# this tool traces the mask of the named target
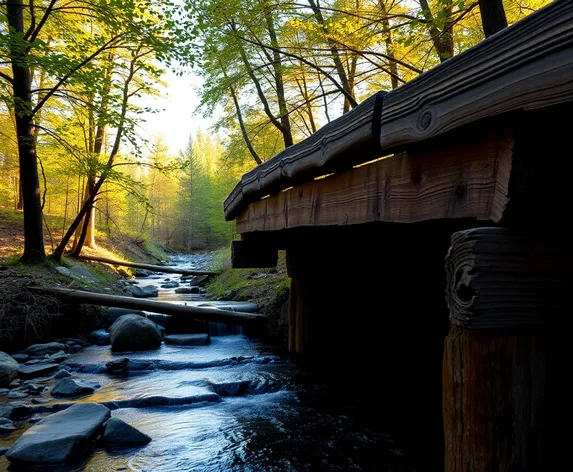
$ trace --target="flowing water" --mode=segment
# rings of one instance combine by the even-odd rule
[[[95,393],[74,401],[103,403],[112,409],[112,416],[119,417],[152,437],[151,443],[144,447],[118,451],[97,450],[82,462],[47,470],[86,471],[280,471],[413,470],[397,446],[381,431],[366,425],[363,421],[337,410],[317,392],[318,386],[285,357],[275,353],[272,347],[231,327],[211,323],[208,328],[212,337],[211,345],[193,347],[165,346],[153,351],[113,354],[108,346],[91,346],[73,355],[67,363],[78,377],[96,381],[102,386]],[[176,303],[230,305],[226,302],[208,302],[201,296],[176,294],[173,289],[161,289],[159,299]],[[130,357],[130,374],[126,377],[105,374],[105,362],[123,357]],[[190,255],[174,257],[173,264],[187,268],[200,267],[207,261],[208,255]],[[138,279],[141,285],[162,285],[166,279],[178,280],[179,276],[161,275],[157,278]],[[18,430],[9,436],[0,438],[0,447],[11,444],[30,424],[24,421]],[[49,411],[62,400],[51,399],[49,403],[37,408]],[[0,457],[0,471],[9,466],[7,460]],[[236,309],[253,307],[235,305]]]

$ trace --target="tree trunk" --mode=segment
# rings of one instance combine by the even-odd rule
[[[262,161],[253,146],[248,134],[243,120],[241,111],[236,92],[233,86],[229,85],[230,91],[233,101],[242,135],[247,147],[253,158],[258,165],[262,164]]]
[[[447,19],[442,30],[435,26],[435,19],[432,13],[427,0],[419,0],[419,3],[423,10],[424,17],[428,23],[428,30],[441,63],[454,56],[453,26],[450,20],[452,12],[452,0],[448,1],[443,4],[443,10],[447,18]]]
[[[399,78],[397,65],[395,58],[394,48],[388,16],[388,12],[384,0],[379,0],[379,4],[381,12],[383,16],[382,21],[382,28],[385,35],[386,54],[388,57],[390,76],[392,89],[399,87],[398,78]]]
[[[45,260],[39,178],[38,174],[36,149],[34,137],[35,128],[33,118],[31,114],[32,101],[31,92],[31,76],[27,61],[27,49],[22,47],[22,36],[24,32],[23,19],[23,5],[22,0],[7,0],[7,14],[9,26],[11,30],[10,52],[13,75],[13,87],[15,115],[19,157],[21,190],[24,213],[24,253],[21,261],[34,263],[41,262]]]
[[[286,101],[283,78],[282,63],[279,51],[279,45],[272,16],[269,5],[265,3],[263,9],[271,43],[273,50],[273,59],[272,63],[276,87],[277,100],[278,102],[282,132],[285,148],[293,145],[293,140],[288,110]]]
[[[349,83],[348,77],[335,42],[328,37],[328,33],[324,18],[319,5],[313,0],[308,0],[310,6],[313,11],[315,18],[325,34],[333,62],[343,89],[352,97],[354,97],[354,93]],[[343,111],[345,113],[356,106],[355,102],[353,103],[345,96]]]
[[[480,11],[483,29],[486,37],[488,37],[507,27],[508,25],[502,0],[479,0]]]

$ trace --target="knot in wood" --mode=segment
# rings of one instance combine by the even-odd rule
[[[426,130],[430,127],[433,122],[434,116],[433,112],[430,110],[425,110],[421,115],[418,122],[418,126],[420,130]]]

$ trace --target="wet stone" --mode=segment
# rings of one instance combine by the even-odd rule
[[[208,334],[174,334],[170,335],[165,335],[164,340],[165,344],[179,345],[188,346],[201,346],[210,344],[211,340]]]
[[[68,378],[64,378],[51,390],[51,395],[55,397],[71,397],[89,394],[94,392],[100,385],[94,382]]]
[[[12,390],[8,395],[8,399],[18,400],[19,399],[27,398],[29,395],[29,393],[21,391],[16,390]]]
[[[65,351],[65,345],[61,343],[55,342],[43,344],[36,344],[29,347],[23,352],[30,356],[35,356],[39,357],[44,356],[47,354],[49,355],[54,354],[60,351]]]
[[[27,354],[21,353],[16,353],[18,354],[13,354],[12,357],[15,360],[20,363],[23,363],[29,360],[29,356]]]
[[[42,364],[31,365],[27,365],[20,367],[18,376],[22,379],[29,379],[48,375],[55,371],[59,368],[58,364],[48,363],[40,363]]]
[[[54,376],[55,379],[61,379],[69,377],[73,376],[72,375],[69,371],[65,370],[62,369],[57,372],[56,373]]]
[[[106,424],[104,434],[104,441],[107,447],[130,447],[147,444],[151,441],[151,437],[145,434],[122,420],[118,418],[110,418]]]

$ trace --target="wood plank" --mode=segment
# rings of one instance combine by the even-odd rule
[[[150,300],[139,299],[130,297],[96,293],[78,290],[55,287],[48,287],[44,288],[36,287],[31,287],[31,289],[47,293],[56,297],[74,301],[85,304],[141,310],[174,316],[187,316],[198,320],[223,323],[242,326],[242,325],[263,322],[268,318],[264,315],[245,313],[223,310],[212,308],[191,306]]]
[[[290,147],[243,176],[241,181],[223,203],[228,220],[241,209],[247,200],[252,201],[306,179],[328,172],[332,168],[347,168],[359,162],[363,162],[380,156],[379,139],[379,121],[382,99],[386,92],[378,92],[370,97],[353,110],[324,126],[308,138]]]
[[[511,130],[499,131],[481,127],[473,127],[461,133],[453,133],[412,149],[405,153],[319,180],[314,180],[251,204],[237,219],[237,232],[242,233],[261,231],[274,231],[304,226],[352,225],[373,222],[413,223],[426,220],[450,218],[474,218],[478,220],[498,222],[502,216],[507,200],[507,190],[511,165],[513,138]]]
[[[218,275],[218,272],[209,271],[195,270],[179,269],[174,267],[154,265],[127,261],[116,260],[103,257],[90,256],[86,255],[80,255],[78,259],[87,261],[104,263],[114,265],[143,269],[156,272],[189,275],[204,275],[211,276]]]
[[[357,108],[325,126],[314,135],[291,147],[245,175],[225,201],[225,215],[228,220],[234,219],[250,202],[323,174],[346,169],[355,164],[371,160],[390,152],[402,151],[405,145],[423,141],[464,125],[517,110],[530,110],[573,101],[573,1],[556,1],[512,26],[494,35],[402,86],[386,94],[380,92],[362,103]],[[376,143],[371,140],[374,135],[379,137]]]
[[[556,238],[532,234],[531,229],[524,231],[509,230],[505,228],[477,228],[454,233],[446,261],[447,284],[446,297],[450,312],[450,322],[460,326],[473,329],[502,328],[518,326],[559,324],[564,316],[573,310],[573,279],[570,268],[571,248]]]
[[[573,100],[573,1],[557,1],[534,13],[512,26],[494,35],[384,96],[380,141],[381,147],[386,150],[421,141],[472,122],[516,110],[530,110],[547,107]]]

